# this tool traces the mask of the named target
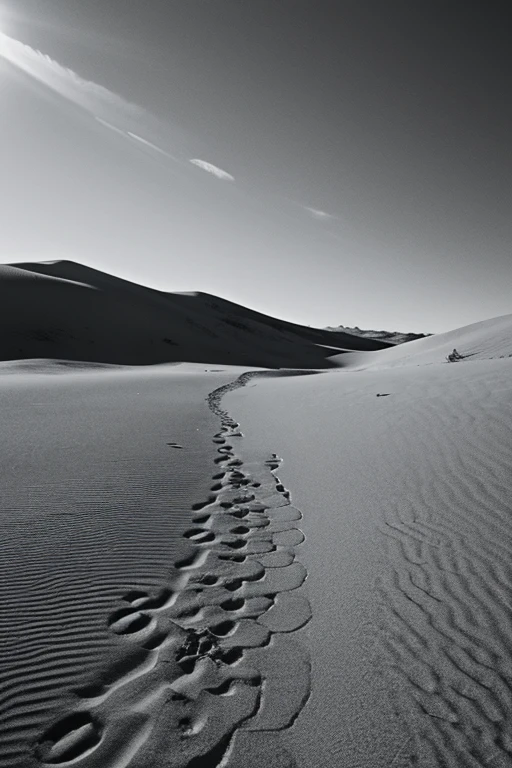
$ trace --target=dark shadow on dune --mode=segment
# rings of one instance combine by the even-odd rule
[[[70,261],[0,265],[0,360],[55,359],[99,364],[140,365],[185,362],[262,367],[271,369],[288,368],[305,369],[339,367],[339,357],[335,364],[329,359],[348,351],[381,349],[392,345],[382,341],[359,337],[347,333],[315,329],[272,318],[223,299],[206,294],[167,293],[147,288]]]

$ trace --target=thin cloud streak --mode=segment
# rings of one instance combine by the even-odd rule
[[[155,151],[160,154],[161,154],[170,159],[174,160],[178,159],[172,155],[158,146],[146,139],[130,131],[128,131],[126,135],[132,139]]]
[[[235,182],[235,176],[207,161],[197,158],[177,157],[156,144],[140,135],[139,129],[145,132],[152,126],[159,135],[162,131],[162,127],[151,113],[98,83],[85,79],[71,69],[61,64],[39,50],[0,32],[0,56],[44,86],[91,114],[100,125],[128,140],[136,142],[166,158],[179,163],[189,163],[223,181]],[[324,211],[298,204],[314,218],[320,221],[337,218]]]
[[[0,32],[0,56],[48,88],[94,115],[106,118],[131,120],[147,116],[146,110],[132,103],[101,85],[83,78],[72,70],[60,64],[49,56],[31,47]]]
[[[216,166],[206,161],[199,159],[190,159],[189,162],[222,180],[235,181],[235,178],[230,174]]]
[[[335,216],[324,211],[305,206],[304,205],[304,209],[314,218],[318,220],[330,220],[336,218]]]
[[[126,138],[128,138],[128,134],[121,129],[113,125],[107,121],[97,116],[95,116],[96,121],[105,127],[112,131],[121,135]]]
[[[0,56],[35,80],[93,115],[97,122],[107,129],[139,143],[171,160],[179,160],[164,149],[133,131],[127,128],[154,122],[154,117],[142,107],[132,103],[105,87],[92,81],[87,80],[42,52],[5,34],[0,32]],[[234,176],[210,163],[199,159],[191,159],[189,162],[222,180],[234,181]],[[125,128],[117,127],[123,124],[127,124]]]

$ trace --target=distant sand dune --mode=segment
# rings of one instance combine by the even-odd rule
[[[7,264],[0,267],[0,360],[48,358],[131,365],[171,362],[203,362],[276,368],[283,367],[331,367],[329,357],[346,349],[373,350],[390,346],[386,342],[296,325],[275,319],[208,294],[167,293],[147,288],[70,261]]]
[[[455,348],[463,357],[461,364],[470,360],[486,360],[512,356],[512,315],[506,315],[476,323],[451,331],[408,342],[382,351],[361,354],[357,352],[338,358],[333,356],[333,362],[339,359],[340,363],[361,369],[413,365],[424,365],[445,362],[447,357]]]

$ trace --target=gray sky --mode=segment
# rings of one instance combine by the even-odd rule
[[[319,326],[340,324],[391,330],[438,332],[512,311],[512,151],[511,55],[507,5],[496,2],[379,0],[4,0],[0,8],[0,156],[2,160],[0,262],[69,258],[162,290],[204,290],[285,319]]]

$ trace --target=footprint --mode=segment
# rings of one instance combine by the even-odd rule
[[[200,525],[206,523],[211,517],[211,515],[207,514],[206,515],[196,516],[198,517],[194,516],[193,519],[194,523],[196,523]]]
[[[217,556],[219,560],[241,563],[244,562],[247,558],[248,557],[244,555],[230,554],[223,555],[225,554],[220,554]]]
[[[214,625],[209,628],[210,633],[218,637],[224,637],[232,633],[236,628],[236,622],[227,620]]]
[[[220,578],[212,574],[205,574],[201,576],[200,576],[197,581],[202,584],[209,586],[212,586],[218,583],[219,579]]]
[[[49,764],[59,764],[71,762],[84,757],[95,749],[100,743],[102,736],[102,729],[97,719],[87,712],[75,712],[61,720],[45,732],[40,741],[37,751],[39,759],[43,762]]]
[[[249,515],[249,510],[245,509],[236,509],[229,513],[231,515],[237,518],[241,519]]]
[[[225,681],[224,681],[217,686],[205,688],[205,691],[214,695],[225,695],[229,694],[232,686],[236,681],[230,679]]]
[[[186,531],[183,535],[185,537],[192,540],[197,544],[211,542],[215,540],[215,534],[211,531],[206,530],[202,528],[194,528]]]
[[[186,619],[195,617],[201,612],[202,608],[200,605],[196,606],[192,605],[192,606],[185,607],[180,610],[175,614],[177,618],[182,619]]]
[[[221,608],[227,611],[235,611],[239,610],[243,608],[245,604],[245,599],[240,597],[241,598],[230,598],[221,603]]]
[[[132,590],[125,594],[122,599],[127,602],[129,602],[137,606],[138,606],[139,601],[146,600],[150,597],[148,593],[142,590]]]
[[[239,661],[243,658],[243,649],[240,647],[234,647],[226,651],[221,650],[219,654],[220,660],[226,664],[232,665]]]
[[[224,588],[228,590],[229,591],[234,592],[241,588],[243,583],[241,579],[231,579],[224,582]],[[219,560],[220,558],[222,556],[219,556]]]
[[[151,596],[146,593],[140,592],[138,597],[133,600],[128,600],[127,595],[122,599],[130,601],[134,607],[149,610],[157,610],[162,608],[167,605],[167,604],[176,593],[170,588],[165,588],[160,590],[158,594],[154,596]]]
[[[179,666],[185,674],[191,674],[195,669],[198,659],[199,661],[199,656],[189,656],[183,657],[178,661]]]
[[[208,501],[195,503],[191,507],[193,511],[199,511],[203,509],[211,504],[215,502],[216,498],[215,496],[209,496]]]
[[[140,631],[149,625],[151,621],[151,617],[144,613],[138,612],[133,612],[132,609],[120,609],[113,613],[109,619],[109,626],[111,630],[117,634],[132,634]]]
[[[238,539],[234,541],[222,541],[221,543],[228,547],[232,549],[239,549],[244,548],[247,544],[246,540]]]

